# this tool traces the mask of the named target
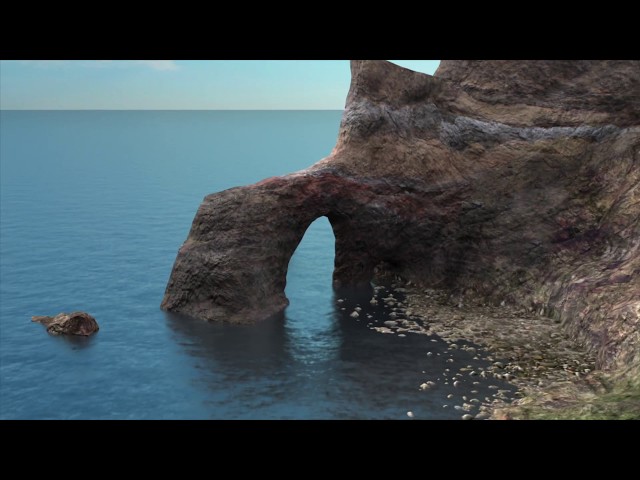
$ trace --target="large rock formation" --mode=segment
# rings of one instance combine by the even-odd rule
[[[598,349],[600,366],[639,361],[640,285],[640,61],[443,61],[435,76],[413,72],[384,61],[352,61],[352,81],[336,146],[331,155],[306,170],[206,196],[196,215],[187,240],[180,248],[161,307],[208,320],[252,322],[280,311],[289,303],[284,294],[288,262],[310,223],[321,215],[329,218],[336,237],[334,282],[338,285],[366,284],[377,276],[392,274],[425,285],[481,296],[490,301],[524,305],[565,322],[570,332]]]

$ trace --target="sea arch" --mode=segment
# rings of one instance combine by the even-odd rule
[[[335,254],[333,283],[336,287],[369,285],[374,275],[376,266],[382,262],[390,266],[406,263],[401,256],[412,221],[406,220],[407,213],[416,214],[417,210],[394,190],[386,191],[384,185],[364,185],[331,171],[311,170],[283,177],[271,178],[254,185],[230,189],[206,197],[195,216],[188,238],[179,250],[162,304],[162,308],[204,319],[237,323],[251,323],[282,311],[289,303],[285,293],[288,264],[310,224],[319,217],[326,216],[331,224],[335,238]],[[389,227],[389,216],[395,218]],[[404,215],[398,215],[398,210],[404,210]]]

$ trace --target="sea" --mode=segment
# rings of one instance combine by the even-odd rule
[[[464,350],[453,350],[439,337],[409,333],[404,336],[380,333],[371,327],[388,320],[385,308],[370,305],[361,293],[334,293],[331,282],[334,257],[334,236],[327,218],[319,218],[309,228],[289,264],[286,292],[291,304],[282,315],[248,327],[207,322],[166,313],[159,308],[178,248],[185,241],[199,203],[210,193],[303,169],[331,153],[337,137],[342,111],[0,111],[0,419],[461,419],[464,397],[481,399],[495,392],[495,381],[463,376],[456,388],[449,379],[459,368],[483,363]],[[31,316],[83,310],[96,317],[101,329],[91,337],[50,336]],[[357,305],[363,308],[359,319],[349,315]],[[419,386],[430,380],[436,384],[424,392]]]

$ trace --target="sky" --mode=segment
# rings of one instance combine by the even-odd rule
[[[252,61],[204,60],[0,60],[0,110],[90,110],[94,109],[165,110],[213,110],[316,109],[343,110],[350,82],[350,69],[348,60],[258,60]],[[401,66],[432,75],[439,64],[439,60],[391,60]]]

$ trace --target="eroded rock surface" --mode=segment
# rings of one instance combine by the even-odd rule
[[[479,298],[488,303],[514,305],[561,321],[569,335],[592,348],[601,369],[640,361],[640,61],[443,61],[435,76],[413,72],[383,61],[352,61],[352,81],[336,146],[329,156],[304,171],[209,195],[201,204],[186,242],[180,248],[161,307],[208,320],[253,322],[282,310],[288,302],[284,294],[288,261],[312,220],[327,215],[336,237],[334,282],[338,285],[362,284],[383,276],[400,277],[415,284]]]
[[[47,316],[33,316],[32,321],[43,324],[51,335],[60,335],[64,334],[69,335],[89,336],[99,330],[98,324],[94,317],[85,312],[78,311],[71,313],[61,313],[53,317]]]

